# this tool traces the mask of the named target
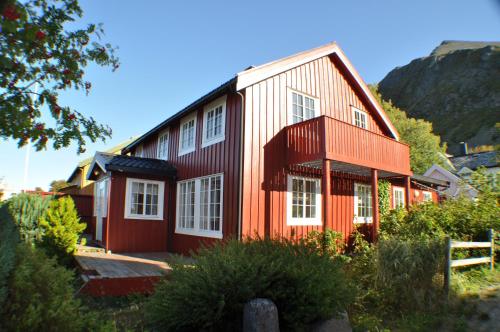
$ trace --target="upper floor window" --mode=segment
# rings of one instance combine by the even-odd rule
[[[320,212],[321,204],[320,181],[319,179],[294,176],[288,176],[288,192],[287,207],[288,212],[287,225],[321,225]]]
[[[205,147],[215,143],[223,141],[225,138],[225,129],[226,107],[226,96],[218,99],[208,105],[204,108],[203,131],[202,147]]]
[[[163,220],[163,201],[164,183],[165,182],[139,179],[127,178],[126,185],[126,193],[125,218],[132,219],[150,219]]]
[[[353,124],[358,127],[365,129],[367,129],[367,124],[368,118],[367,113],[357,108],[353,107],[352,106],[353,116]]]
[[[180,124],[180,129],[179,150],[179,156],[195,151],[196,124],[196,112],[194,114],[183,119]]]
[[[371,185],[363,184],[359,183],[355,183],[354,188],[354,223],[372,223],[372,198]]]
[[[293,124],[307,120],[318,116],[319,103],[318,99],[308,95],[291,90],[289,90],[289,102],[291,106],[290,115],[291,113],[291,124]]]
[[[394,187],[393,190],[393,207],[396,208],[404,207],[405,205],[405,192],[404,188],[396,187]]]
[[[157,157],[158,159],[167,160],[168,158],[169,138],[169,134],[168,130],[163,132],[162,131],[159,135],[158,140],[158,146]]]

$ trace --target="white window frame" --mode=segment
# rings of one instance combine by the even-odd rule
[[[143,146],[142,144],[138,146],[137,146],[135,150],[134,156],[137,157],[143,157],[144,155]]]
[[[223,237],[224,213],[224,174],[222,173],[211,174],[211,175],[183,180],[177,183],[176,200],[176,210],[175,233],[179,234],[222,239]],[[215,177],[216,176],[220,176],[221,186],[220,218],[220,226],[218,231],[200,229],[200,224],[201,220],[200,216],[201,198],[201,180],[207,178]],[[195,181],[195,195],[194,228],[184,228],[180,227],[179,213],[180,205],[180,184],[191,181]]]
[[[352,112],[352,124],[357,127],[360,128],[369,130],[368,129],[368,113],[354,106],[351,106]],[[364,117],[365,122],[365,126],[358,126],[356,123],[356,113],[358,113]]]
[[[221,142],[225,140],[226,122],[226,106],[227,96],[225,95],[208,104],[204,108],[203,119],[202,142],[202,148]],[[214,110],[219,107],[222,107],[222,120],[221,127],[222,131],[219,135],[208,138],[206,136],[208,132],[208,113]]]
[[[322,225],[322,206],[321,183],[320,179],[316,178],[303,177],[303,176],[288,175],[287,178],[287,226],[299,226],[318,225]],[[303,180],[314,181],[316,184],[316,195],[315,193],[316,209],[315,218],[296,218],[292,217],[292,207],[293,195],[292,191],[293,187],[293,179],[299,180]],[[305,198],[304,203],[305,205]]]
[[[393,189],[393,208],[396,209],[399,207],[404,208],[406,205],[405,189],[402,187],[398,187],[394,186]],[[401,195],[402,200],[398,205],[396,193],[400,193]]]
[[[424,191],[422,192],[423,198],[423,202],[426,202],[433,201],[432,194],[430,191]],[[428,197],[425,196],[429,195],[428,196]]]
[[[149,180],[134,178],[127,178],[126,181],[125,205],[124,218],[127,219],[150,220],[163,220],[164,196],[164,181],[159,181]],[[135,182],[143,183],[145,188],[147,184],[158,184],[158,209],[156,215],[146,215],[144,214],[140,215],[131,213],[131,203],[132,183]],[[145,214],[145,208],[144,211]]]
[[[194,113],[185,117],[180,121],[179,132],[179,148],[178,156],[181,156],[195,151],[196,147],[196,143],[197,123],[197,112],[194,112]],[[194,119],[194,134],[193,145],[189,147],[182,149],[183,127],[183,125],[189,122],[193,121]]]
[[[158,137],[157,146],[157,159],[166,160],[168,160],[169,148],[170,140],[170,136],[169,129],[166,129],[159,133]],[[165,156],[161,156],[160,154],[161,152],[160,147],[161,138],[163,137],[166,136],[166,154]],[[164,141],[165,143],[165,138]]]
[[[295,93],[300,95],[304,98],[309,98],[313,100],[314,102],[314,116],[311,118],[317,118],[320,114],[320,107],[319,98],[300,91],[295,90],[290,88],[287,88],[287,102],[288,118],[288,122],[289,126],[294,124],[293,119],[293,95],[291,94]],[[305,121],[309,120],[310,119],[306,119]],[[299,123],[301,122],[296,122]]]
[[[354,217],[353,222],[356,223],[364,223],[368,224],[373,222],[373,199],[371,199],[371,205],[372,215],[371,217],[367,217],[357,216],[358,206],[358,197],[359,187],[363,187],[368,189],[369,195],[371,195],[371,185],[364,183],[354,183]]]

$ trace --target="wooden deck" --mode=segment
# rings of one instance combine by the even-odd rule
[[[82,278],[85,283],[81,291],[93,296],[118,296],[127,295],[131,293],[149,293],[153,291],[155,283],[159,281],[161,277],[169,274],[171,268],[167,261],[173,260],[173,255],[166,252],[142,253],[106,253],[102,250],[90,248],[79,248],[74,256],[77,263],[80,268]]]

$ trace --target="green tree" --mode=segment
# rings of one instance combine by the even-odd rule
[[[381,95],[379,94],[376,86],[370,86],[371,91],[381,105],[400,135],[400,140],[410,146],[410,157],[411,169],[418,174],[423,174],[430,167],[434,164],[438,164],[444,167],[448,167],[445,161],[446,144],[441,144],[441,138],[433,132],[432,123],[421,119],[416,119],[408,117],[406,113],[402,110],[393,105],[391,101],[383,100]]]
[[[69,256],[75,251],[78,239],[80,235],[86,227],[86,224],[80,222],[72,197],[66,196],[52,200],[47,210],[46,214],[41,217],[39,222],[40,226],[44,231],[44,235],[42,241],[42,245],[49,256],[57,255],[60,261],[64,263],[68,260]]]
[[[93,142],[99,139],[103,140],[111,135],[111,129],[107,126],[99,124],[91,117],[87,117],[75,110],[61,104],[58,98],[60,92],[72,89],[90,91],[92,84],[84,79],[84,71],[89,64],[96,64],[100,66],[110,66],[115,70],[119,64],[114,54],[115,49],[109,44],[101,44],[101,37],[103,33],[102,25],[90,24],[82,29],[68,29],[67,25],[72,24],[83,16],[83,12],[77,0],[33,0],[23,1],[7,0],[0,3],[1,18],[0,53],[0,137],[15,139],[20,147],[31,141],[38,151],[45,148],[49,139],[55,149],[68,146],[72,142],[76,142],[80,153],[85,151],[85,138]]]
[[[50,186],[49,191],[52,192],[59,192],[60,190],[65,188],[69,186],[70,184],[64,180],[62,179],[58,180],[55,180],[50,183]]]

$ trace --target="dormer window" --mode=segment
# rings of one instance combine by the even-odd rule
[[[226,96],[224,96],[207,105],[204,109],[203,127],[203,131],[202,148],[222,141],[225,139],[225,129],[226,107]]]
[[[293,124],[308,120],[318,116],[319,114],[319,99],[313,97],[293,90],[289,89],[289,100],[291,120],[291,124]]]
[[[180,124],[180,129],[179,150],[179,156],[195,151],[196,124],[196,113],[193,114],[187,117],[182,120]]]
[[[159,134],[158,141],[157,158],[160,159],[164,160],[168,160],[169,137],[169,131],[167,130],[165,131],[164,131]]]
[[[367,113],[357,108],[352,106],[353,116],[353,124],[358,127],[365,129],[367,129],[367,117],[368,119]]]

